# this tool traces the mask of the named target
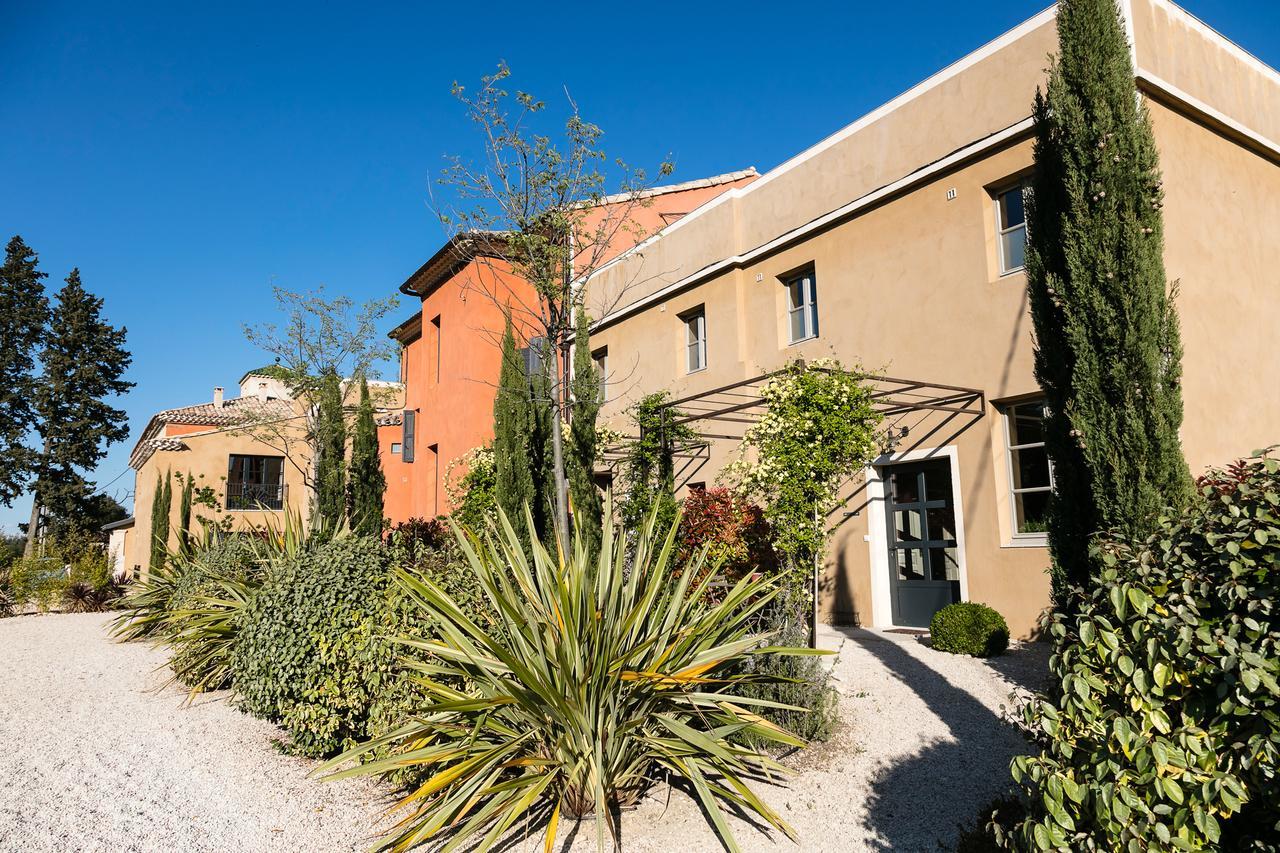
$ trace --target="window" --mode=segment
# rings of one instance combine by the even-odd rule
[[[789,334],[791,344],[818,337],[818,320],[816,298],[816,284],[813,271],[809,271],[783,281],[788,292]]]
[[[399,370],[400,382],[407,385],[408,379],[408,346],[402,344],[399,351]]]
[[[1054,483],[1052,467],[1045,448],[1044,433],[1045,405],[1043,399],[1010,406],[1005,411],[1013,512],[1013,535],[1020,537],[1033,536],[1040,537],[1045,534],[1048,506]]]
[[[435,515],[440,515],[442,511],[440,504],[440,478],[438,445],[432,444],[427,449],[429,454],[428,458],[430,469],[432,473],[432,498],[435,509]]]
[[[608,351],[606,347],[595,350],[592,354],[592,360],[596,373],[599,384],[599,399],[602,403],[608,400]]]
[[[416,426],[416,410],[406,409],[402,413],[402,444],[401,453],[403,462],[411,464],[414,460],[414,445]]]
[[[1000,247],[1000,274],[1007,274],[1023,269],[1025,263],[1026,225],[1024,204],[1027,188],[1024,184],[1020,184],[998,194],[996,200],[997,225]]]
[[[529,340],[528,346],[518,349],[517,354],[520,359],[526,374],[531,377],[542,373],[544,360],[544,337],[534,337]]]
[[[392,442],[390,448],[390,452],[393,454],[400,454],[402,450],[402,443],[398,442]]]
[[[284,483],[283,478],[284,457],[270,456],[233,455],[229,456],[225,506],[227,510],[283,510]]]
[[[702,370],[706,367],[706,333],[705,310],[700,306],[695,309],[679,316],[686,328],[687,372],[692,373]]]

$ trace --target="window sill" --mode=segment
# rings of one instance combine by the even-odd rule
[[[1048,548],[1049,544],[1047,536],[1027,536],[1006,541],[1000,546],[1003,548]]]
[[[691,370],[687,371],[686,375],[693,375],[704,372],[708,369],[705,365],[695,370]]]
[[[1000,272],[998,278],[1002,279],[1022,273],[1025,273],[1026,269],[1024,265],[1020,267],[1014,268],[1009,270]]]
[[[819,335],[815,334],[804,338],[789,341],[788,346],[795,346],[819,339]]]

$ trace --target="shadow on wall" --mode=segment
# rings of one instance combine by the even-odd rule
[[[880,767],[872,777],[866,805],[865,827],[870,846],[885,851],[930,851],[950,848],[962,825],[970,824],[983,806],[1013,787],[1008,765],[1013,755],[1033,751],[1022,731],[905,648],[901,642],[863,630],[847,629],[842,632],[876,658],[917,695],[946,728],[946,734],[932,733],[915,755]],[[1017,681],[1035,674],[1038,664],[1029,661],[1027,666],[1010,667]],[[1040,659],[1039,650],[1015,651],[1012,656],[1029,653]],[[938,662],[945,667],[945,657]]]

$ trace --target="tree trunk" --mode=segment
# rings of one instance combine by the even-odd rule
[[[26,543],[24,549],[24,557],[29,558],[34,556],[35,547],[42,510],[38,493],[33,496],[33,501]]]

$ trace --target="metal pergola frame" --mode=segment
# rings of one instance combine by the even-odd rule
[[[689,425],[695,436],[670,447],[677,487],[692,477],[681,480],[682,473],[692,467],[694,471],[710,460],[710,444],[719,441],[740,442],[747,428],[758,422],[768,407],[761,391],[766,382],[785,371],[777,370],[675,399],[663,404],[660,430],[679,425]],[[920,446],[959,418],[963,420],[944,440],[965,431],[985,415],[985,394],[982,390],[921,380],[904,379],[867,373],[863,379],[871,386],[873,406],[888,423],[889,453],[903,453],[902,443],[912,433],[913,448]],[[604,449],[603,458],[611,470],[626,459],[625,444],[636,439],[633,435]],[[821,569],[815,565],[813,574],[814,602],[810,641],[816,643],[818,576]],[[918,432],[931,418],[935,421],[922,435]],[[829,368],[814,368],[829,373]]]

